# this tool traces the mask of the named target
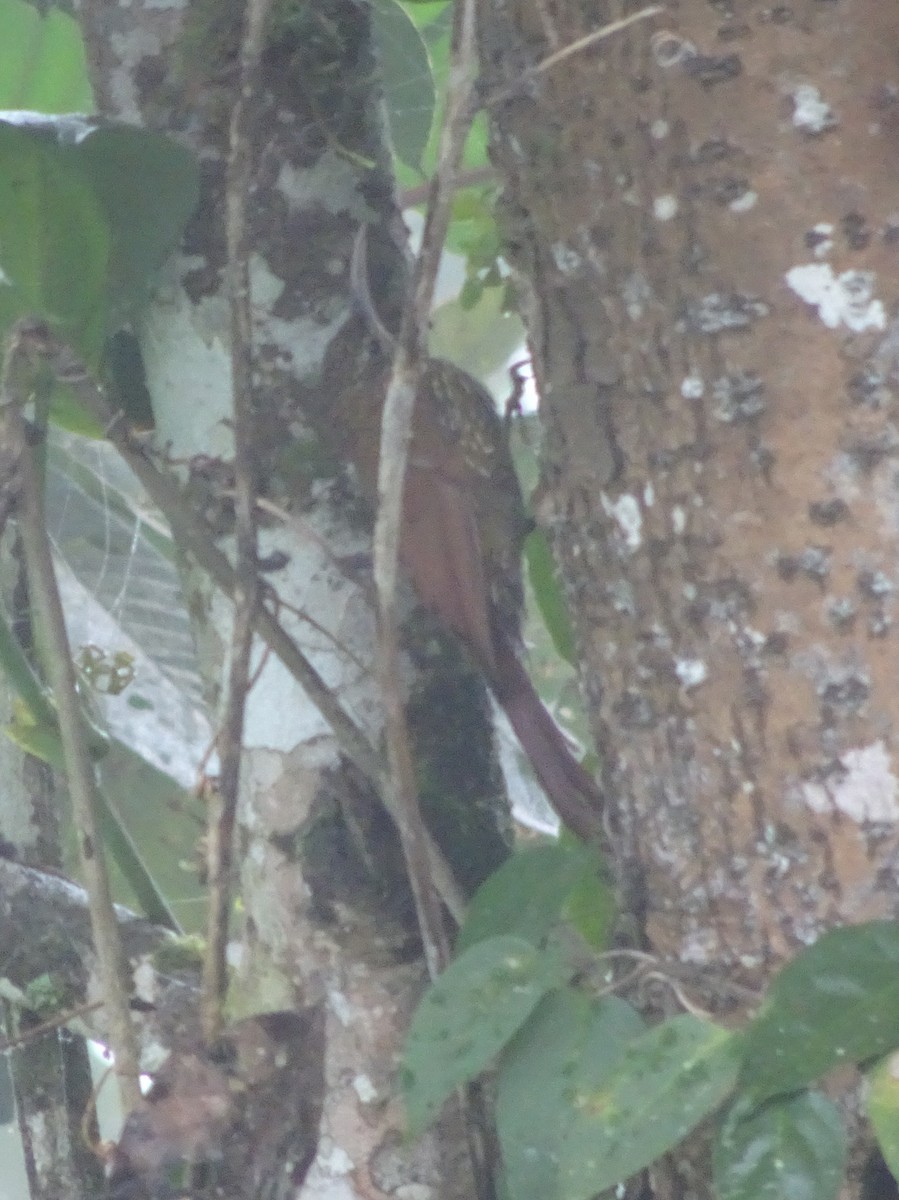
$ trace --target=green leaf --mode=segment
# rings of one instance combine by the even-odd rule
[[[397,177],[400,189],[420,184],[422,172],[428,178],[434,173],[438,156],[439,132],[442,123],[449,62],[450,32],[450,22],[439,17],[422,31],[426,39],[430,63],[431,75],[438,99],[430,134],[418,168],[413,170],[402,163],[398,164]],[[466,141],[460,166],[463,171],[478,169],[490,165],[487,150],[489,137],[486,116],[482,111],[476,116]]]
[[[195,160],[186,149],[159,133],[125,125],[99,126],[72,149],[105,214],[111,234],[112,250],[108,288],[113,327],[118,328],[122,317],[143,301],[149,282],[178,243],[185,226],[199,201],[199,173]]]
[[[410,1130],[418,1134],[438,1113],[441,1106],[453,1089],[477,1076],[513,1036],[546,993],[566,982],[568,973],[558,952],[541,952],[525,940],[513,937],[499,937],[478,943],[454,961],[425,994],[413,1018],[406,1043],[403,1067],[403,1085]]]
[[[611,1076],[596,1086],[574,1085],[571,1090],[568,1119],[559,1146],[559,1200],[584,1200],[632,1176],[684,1139],[732,1091],[739,1071],[742,1044],[739,1035],[686,1013],[659,1025],[628,1044]]]
[[[899,921],[876,921],[865,924],[831,930],[787,965],[773,982],[761,1011],[748,1030],[747,1055],[741,1082],[758,1102],[778,1094],[797,1091],[836,1066],[864,1061],[899,1046]]]
[[[614,996],[599,1001],[569,987],[547,995],[503,1053],[498,1080],[497,1123],[510,1200],[551,1200],[558,1195],[559,1146],[566,1128],[575,1117],[571,1098],[583,1089],[593,1089],[607,1079],[620,1061],[627,1044],[643,1032],[643,1021],[631,1006]]]
[[[485,881],[471,900],[457,943],[459,953],[486,939],[506,934],[524,938],[538,946],[560,918],[563,907],[577,885],[588,873],[593,876],[598,866],[596,853],[590,847],[549,844],[518,851]]]
[[[46,113],[91,111],[94,106],[87,70],[83,41],[77,20],[57,7],[52,7],[43,15],[36,5],[25,0],[0,0],[0,28],[4,32],[0,42],[0,110],[27,110]]]
[[[97,195],[60,138],[76,135],[82,123],[44,120],[39,124],[18,113],[16,123],[0,119],[0,268],[5,276],[5,286],[0,289],[0,331],[25,314],[45,319],[88,358],[97,359],[100,341],[99,331],[104,313],[105,286],[111,250],[108,227]]]
[[[423,153],[431,132],[435,106],[435,88],[428,51],[415,23],[397,0],[372,0],[372,25],[379,52],[391,138],[396,156],[408,166],[419,171]]]
[[[573,666],[576,662],[576,651],[573,632],[565,599],[561,587],[556,567],[545,535],[540,529],[534,529],[525,541],[524,552],[529,577],[537,605],[555,648],[559,655]]]
[[[866,1073],[867,1087],[866,1105],[869,1118],[884,1160],[894,1177],[899,1181],[899,1053],[893,1053],[882,1059]]]
[[[601,952],[607,950],[610,946],[618,912],[615,889],[611,882],[607,864],[600,862],[584,873],[576,883],[563,908],[563,917],[568,920],[590,947]]]
[[[846,1159],[846,1135],[839,1109],[826,1097],[816,1091],[772,1100],[759,1108],[742,1099],[733,1106],[722,1123],[713,1157],[715,1187],[719,1200],[833,1200],[840,1192]]]
[[[408,12],[410,17],[419,29],[423,29],[442,16],[447,10],[450,0],[403,0],[402,6]]]
[[[151,277],[174,247],[199,195],[197,167],[188,152],[160,135],[127,126],[103,126],[74,115],[40,118],[28,113],[7,114],[0,122],[0,265],[7,283],[0,291],[0,331],[24,314],[41,317],[75,348],[89,366],[97,367],[104,339],[142,299]]]

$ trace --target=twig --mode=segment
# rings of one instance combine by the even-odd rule
[[[570,57],[586,50],[596,44],[638,22],[665,12],[665,5],[652,5],[595,30],[556,50],[541,61],[519,75],[513,83],[491,94],[486,102],[491,105],[507,100],[511,96],[519,92],[525,82],[549,71]]]
[[[637,22],[662,13],[666,8],[662,5],[653,5],[612,22],[594,31],[555,51],[540,62],[527,75],[545,73],[572,55],[582,52],[598,42],[605,39]]]
[[[414,264],[383,411],[378,478],[378,509],[374,537],[374,574],[379,610],[379,674],[384,695],[386,736],[390,774],[383,785],[393,798],[404,855],[429,972],[435,978],[448,962],[449,950],[437,893],[430,877],[403,697],[395,603],[404,483],[414,406],[427,358],[427,331],[437,271],[449,220],[451,199],[464,142],[474,114],[477,65],[475,0],[457,0],[454,10],[445,120],[441,132],[437,168],[431,186],[420,252]]]
[[[246,699],[249,692],[254,610],[258,606],[260,587],[257,569],[256,482],[252,451],[254,418],[253,339],[247,229],[247,205],[252,176],[252,125],[257,81],[271,0],[247,0],[241,49],[240,91],[232,114],[226,190],[226,230],[230,300],[235,489],[236,583],[228,683],[219,742],[221,763],[220,782],[209,803],[207,849],[209,888],[206,953],[204,959],[202,1012],[204,1033],[210,1042],[221,1033],[223,1002],[227,985],[226,953],[233,888],[233,842],[238,800]]]
[[[10,436],[18,454],[21,481],[19,527],[31,601],[35,611],[45,670],[55,698],[66,773],[86,888],[99,973],[108,1014],[110,1037],[126,1111],[139,1101],[139,1054],[129,1011],[125,956],[113,907],[103,851],[94,770],[77,690],[77,677],[70,650],[46,526],[42,480],[37,458],[39,448],[30,444],[29,430],[22,411],[27,397],[17,393],[12,377],[20,351],[21,330],[17,325],[9,337],[5,348],[0,403]]]
[[[4,1053],[36,1040],[43,1036],[60,1028],[79,1017],[102,1008],[105,1002],[101,1000],[85,1003],[58,1013],[42,1022],[16,1034],[14,1037],[0,1040],[0,1053]]]

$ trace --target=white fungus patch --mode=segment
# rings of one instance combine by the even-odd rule
[[[642,515],[639,503],[635,497],[626,493],[613,502],[606,494],[602,492],[601,501],[605,512],[616,521],[621,535],[628,550],[634,552],[639,548],[642,542]]]
[[[133,978],[135,994],[139,999],[149,1004],[155,1003],[157,996],[157,989],[158,979],[157,972],[151,960],[145,956],[133,972]]]
[[[672,528],[676,536],[681,536],[685,532],[687,521],[686,512],[682,506],[677,505],[672,508],[671,516]]]
[[[683,688],[689,690],[698,687],[707,679],[708,674],[707,665],[700,659],[679,659],[675,665],[675,673]]]
[[[582,256],[563,242],[556,242],[551,247],[551,252],[556,266],[562,275],[570,275],[579,270],[582,264]]]
[[[754,208],[758,200],[758,193],[750,189],[746,190],[728,204],[729,210],[735,213],[741,213],[749,211]]]
[[[651,123],[650,130],[650,134],[654,140],[662,140],[667,137],[670,131],[669,123],[665,119],[658,118]]]
[[[378,1092],[371,1080],[366,1074],[360,1074],[353,1078],[352,1086],[362,1104],[372,1104],[378,1097]]]
[[[694,400],[701,398],[704,393],[704,383],[701,377],[696,374],[690,374],[683,379],[680,388],[681,394],[685,399]]]
[[[894,822],[899,816],[899,781],[893,771],[890,757],[882,739],[866,747],[849,750],[839,758],[845,772],[843,776],[830,781],[825,785],[808,781],[802,785],[803,798],[813,811],[821,813],[831,812],[835,808],[857,822]]]
[[[653,213],[656,219],[663,222],[670,220],[675,216],[678,210],[678,202],[676,197],[670,193],[654,198],[653,205]]]
[[[836,277],[830,264],[810,263],[793,267],[786,274],[785,278],[788,285],[802,300],[816,309],[821,320],[829,328],[834,329],[842,324],[854,332],[861,332],[867,329],[885,329],[886,321],[883,303],[873,297],[875,274],[867,271],[849,270]]]
[[[795,88],[792,94],[794,106],[792,121],[795,128],[812,135],[820,135],[838,124],[838,120],[829,104],[822,99],[819,89],[811,84],[801,84]]]

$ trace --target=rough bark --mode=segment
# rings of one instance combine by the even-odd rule
[[[625,839],[644,870],[647,933],[656,947],[696,963],[718,962],[756,975],[833,922],[894,913],[897,795],[895,753],[895,328],[891,312],[899,278],[892,159],[896,137],[893,5],[802,2],[784,9],[695,3],[623,32],[495,100],[495,154],[507,178],[506,219],[511,249],[530,286],[531,324],[548,425],[542,515],[557,536],[585,651],[587,688]],[[487,6],[488,97],[553,50],[531,4],[520,4],[510,25],[504,8]],[[569,9],[554,30],[561,46],[601,25],[614,6],[601,6],[587,18]]]
[[[494,159],[504,181],[503,213],[509,253],[522,282],[547,431],[538,516],[554,536],[580,635],[584,686],[604,766],[621,883],[651,948],[716,979],[763,987],[777,965],[832,924],[896,915],[897,789],[896,484],[897,324],[899,265],[894,168],[897,135],[896,8],[889,0],[731,4],[689,0],[539,71],[541,61],[640,4],[546,5],[539,0],[486,1],[481,33]]]

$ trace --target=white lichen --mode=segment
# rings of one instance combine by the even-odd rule
[[[758,193],[750,189],[746,190],[728,204],[729,210],[735,213],[741,213],[749,211],[754,208],[758,200]]]
[[[701,398],[704,393],[704,383],[700,375],[694,374],[690,374],[682,380],[680,388],[681,394],[685,399],[694,400]]]
[[[873,297],[876,275],[871,271],[849,270],[836,277],[829,263],[809,263],[795,266],[786,273],[785,278],[788,285],[802,300],[816,309],[821,320],[828,328],[834,329],[842,324],[854,332],[861,332],[868,329],[885,329],[886,319],[883,303]]]
[[[582,265],[582,256],[563,242],[552,243],[551,251],[555,264],[561,274],[570,275],[578,271]]]
[[[364,1104],[372,1104],[378,1097],[378,1092],[368,1075],[364,1074],[360,1074],[354,1077],[352,1084],[353,1088],[360,1100]]]
[[[665,194],[654,199],[653,204],[653,213],[656,219],[663,222],[670,220],[676,215],[679,207],[677,197],[671,194]]]
[[[602,492],[601,501],[605,512],[615,520],[622,538],[628,550],[634,552],[639,548],[642,542],[642,515],[638,500],[630,494],[624,494],[613,501],[606,494]]]
[[[802,785],[803,799],[812,810],[819,813],[831,812],[835,808],[856,822],[894,822],[899,816],[899,781],[893,771],[890,756],[882,739],[868,746],[849,750],[840,757],[840,763],[846,773],[823,784],[809,781]]]
[[[700,659],[679,659],[675,665],[675,673],[682,686],[686,690],[690,690],[699,686],[707,679],[708,671],[706,664]]]
[[[793,126],[807,134],[816,136],[824,133],[838,124],[837,118],[829,104],[822,99],[819,89],[812,84],[801,84],[794,89],[792,95],[794,105]]]

